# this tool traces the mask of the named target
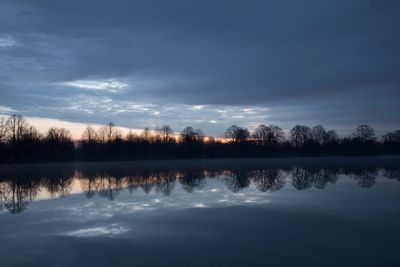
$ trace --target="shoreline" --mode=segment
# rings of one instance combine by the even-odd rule
[[[291,156],[269,157],[230,158],[192,158],[170,159],[144,159],[122,160],[87,161],[62,161],[30,162],[0,163],[0,172],[3,167],[22,166],[38,166],[42,165],[53,166],[69,166],[73,165],[80,166],[88,166],[93,165],[97,166],[102,164],[110,166],[115,165],[137,167],[149,167],[174,166],[178,166],[185,163],[185,167],[207,164],[226,164],[230,165],[234,163],[249,164],[258,164],[262,163],[275,164],[304,163],[321,164],[329,164],[351,162],[361,162],[378,163],[382,161],[395,161],[400,163],[400,155],[374,155],[372,156]]]

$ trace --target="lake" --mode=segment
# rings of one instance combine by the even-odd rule
[[[158,161],[0,165],[0,266],[268,266],[400,266],[399,240],[400,236],[400,157],[368,157],[362,158],[300,158]]]

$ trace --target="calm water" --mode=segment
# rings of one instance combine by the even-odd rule
[[[341,158],[183,161],[17,165],[0,165],[0,266],[113,266],[117,265],[142,266],[400,266],[399,240],[400,236],[400,157],[378,157],[374,158]]]

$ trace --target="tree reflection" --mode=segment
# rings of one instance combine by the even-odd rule
[[[312,185],[313,184],[312,177],[312,173],[308,170],[304,168],[296,167],[292,172],[292,180],[291,184],[294,185],[292,186],[298,190],[300,190],[309,189]]]
[[[363,188],[367,188],[371,187],[375,184],[378,173],[378,170],[374,169],[360,169],[355,171],[354,171],[352,175],[355,180],[356,180],[358,185]]]
[[[387,178],[396,180],[400,181],[400,168],[384,168],[384,171],[383,176],[387,177]]]
[[[283,188],[285,184],[286,183],[285,178],[278,169],[269,169],[265,170],[257,170],[252,173],[252,178],[256,186],[256,188],[262,192],[264,192],[271,191],[269,192],[277,191]]]
[[[27,189],[23,186],[13,183],[11,183],[9,187],[5,184],[1,182],[0,189],[1,198],[0,196],[1,203],[0,206],[1,210],[5,209],[9,211],[9,212],[13,214],[21,212],[27,207],[28,203],[28,199],[30,199],[30,192],[26,190]]]
[[[182,186],[182,187],[186,192],[191,193],[196,189],[202,189],[205,183],[205,176],[203,171],[187,171],[185,172],[179,173],[179,180]]]
[[[228,173],[224,179],[226,185],[228,189],[235,193],[239,191],[244,188],[249,187],[250,183],[250,175],[249,171],[245,170],[235,170],[228,172]]]
[[[94,177],[89,177],[85,178],[79,174],[79,175],[77,178],[79,179],[82,190],[87,198],[90,199],[95,195],[97,191],[97,187],[96,178]]]
[[[71,178],[61,177],[55,177],[48,179],[44,179],[42,186],[45,187],[52,197],[64,197],[70,194],[71,188],[72,179]]]
[[[100,176],[97,180],[98,195],[112,201],[112,199],[113,201],[122,189],[121,183],[120,179],[116,179],[115,177],[108,175],[103,175],[105,176]]]
[[[167,195],[167,196],[171,194],[174,188],[176,179],[176,174],[173,172],[157,172],[156,177],[156,192],[161,192],[165,195]]]
[[[34,199],[38,194],[40,187],[41,181],[32,177],[25,177],[28,179],[21,179],[21,177],[16,176],[12,178],[12,179],[0,182],[0,206],[1,210],[6,210],[13,214],[21,212],[26,208],[30,201]]]
[[[336,183],[338,179],[338,175],[337,170],[333,169],[316,169],[310,171],[311,175],[310,174],[310,178],[312,181],[313,187],[319,189],[324,189],[327,185],[329,183],[334,184]]]
[[[228,190],[235,193],[252,185],[260,192],[273,192],[281,190],[289,179],[293,187],[298,190],[303,190],[311,188],[324,189],[330,184],[335,184],[341,175],[354,179],[360,187],[368,188],[374,185],[379,175],[400,181],[400,169],[395,166],[382,169],[372,166],[352,166],[348,165],[338,166],[296,166],[284,165],[277,167],[237,168],[237,167],[224,168],[220,167],[202,168],[159,168],[149,167],[145,168],[125,166],[121,166],[117,164],[112,164],[99,167],[99,165],[84,165],[80,166],[68,165],[52,165],[48,167],[31,166],[18,168],[12,171],[8,170],[0,172],[0,210],[15,214],[21,212],[28,207],[29,202],[40,196],[53,198],[65,197],[74,192],[81,192],[89,199],[98,196],[112,201],[116,199],[122,190],[132,193],[142,189],[144,194],[154,193],[170,196],[176,188],[175,183],[179,182],[183,190],[189,193],[203,189],[207,181],[212,179],[222,181]]]

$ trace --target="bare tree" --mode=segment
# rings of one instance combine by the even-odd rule
[[[51,159],[53,160],[62,157],[66,156],[66,152],[72,147],[72,137],[70,131],[64,128],[50,128],[47,132],[45,139],[49,147],[51,155]]]
[[[292,142],[294,143],[296,147],[298,147],[305,144],[311,137],[311,129],[307,126],[301,125],[297,125],[291,129],[290,133]]]
[[[123,136],[123,135],[122,131],[118,128],[115,128],[113,132],[112,138],[114,139],[112,140],[122,140]]]
[[[260,143],[263,145],[266,145],[268,140],[268,127],[263,124],[258,126],[257,126],[255,130],[254,131],[253,137]]]
[[[114,137],[114,133],[115,129],[114,131],[115,124],[111,122],[110,121],[107,125],[107,140],[110,144],[113,141]]]
[[[0,120],[0,142],[4,140],[2,139],[5,139],[7,134],[8,129],[7,126],[7,120],[3,117],[1,117]]]
[[[107,142],[107,138],[108,128],[107,126],[103,126],[99,128],[97,132],[97,137],[98,141],[102,144],[105,144]]]
[[[95,129],[89,125],[84,129],[84,130],[81,137],[81,146],[83,150],[89,158],[92,158],[93,157],[96,146],[98,140],[98,136]]]
[[[83,131],[81,139],[88,142],[93,142],[97,140],[97,134],[95,129],[89,125],[84,129],[84,133]]]
[[[273,125],[266,126],[264,125],[259,125],[255,130],[253,137],[257,140],[263,145],[267,145],[271,146],[276,144],[280,142],[284,138],[284,134],[283,130],[279,126]]]
[[[311,135],[314,142],[320,145],[323,145],[325,138],[326,132],[325,128],[321,125],[316,125],[318,126],[314,126],[311,131]]]
[[[115,140],[118,139],[122,139],[122,133],[116,126],[115,128],[115,124],[111,122],[107,123],[109,124],[103,126],[98,129],[97,134],[97,138],[100,143],[104,144],[108,143],[109,144]]]
[[[33,141],[39,141],[42,137],[42,136],[36,128],[32,126],[28,126],[24,131],[23,136],[23,140],[26,141],[26,140]]]
[[[170,136],[174,133],[169,125],[164,125],[161,127],[156,129],[157,134],[161,137],[164,142],[168,142],[170,138]]]
[[[141,135],[143,139],[143,140],[148,141],[150,141],[151,133],[150,129],[147,127],[145,128],[144,129]]]
[[[400,130],[397,130],[393,132],[390,132],[382,136],[383,142],[386,143],[400,143]]]
[[[205,134],[204,134],[203,130],[202,130],[199,128],[198,127],[195,131],[197,134],[197,141],[199,141],[203,142],[205,138]]]
[[[338,136],[335,130],[328,130],[325,135],[324,140],[324,144],[330,144],[338,142]]]
[[[21,140],[22,140],[23,134],[24,134],[24,130],[28,127],[28,123],[26,121],[21,115],[18,115],[12,114],[7,121],[7,131],[10,136],[10,139],[13,145]]]
[[[367,125],[360,125],[356,128],[356,132],[353,134],[355,138],[359,139],[362,142],[374,141],[376,139],[375,136],[375,132],[373,128],[371,126]]]
[[[224,136],[232,141],[232,142],[237,143],[246,141],[248,139],[250,135],[248,129],[237,126],[235,125],[230,126],[225,132]]]
[[[181,135],[182,142],[192,142],[199,141],[202,139],[203,135],[201,130],[199,129],[195,130],[194,128],[189,126],[190,127],[186,127],[182,130]]]
[[[68,130],[64,128],[51,128],[47,131],[46,138],[50,143],[59,144],[63,144],[67,143],[72,142],[72,136],[69,130]]]
[[[129,142],[135,142],[133,141],[137,140],[137,136],[133,131],[129,130],[129,131],[126,135],[125,139]]]
[[[269,125],[268,128],[268,141],[269,145],[276,144],[280,142],[285,139],[285,134],[282,128],[276,125]]]

